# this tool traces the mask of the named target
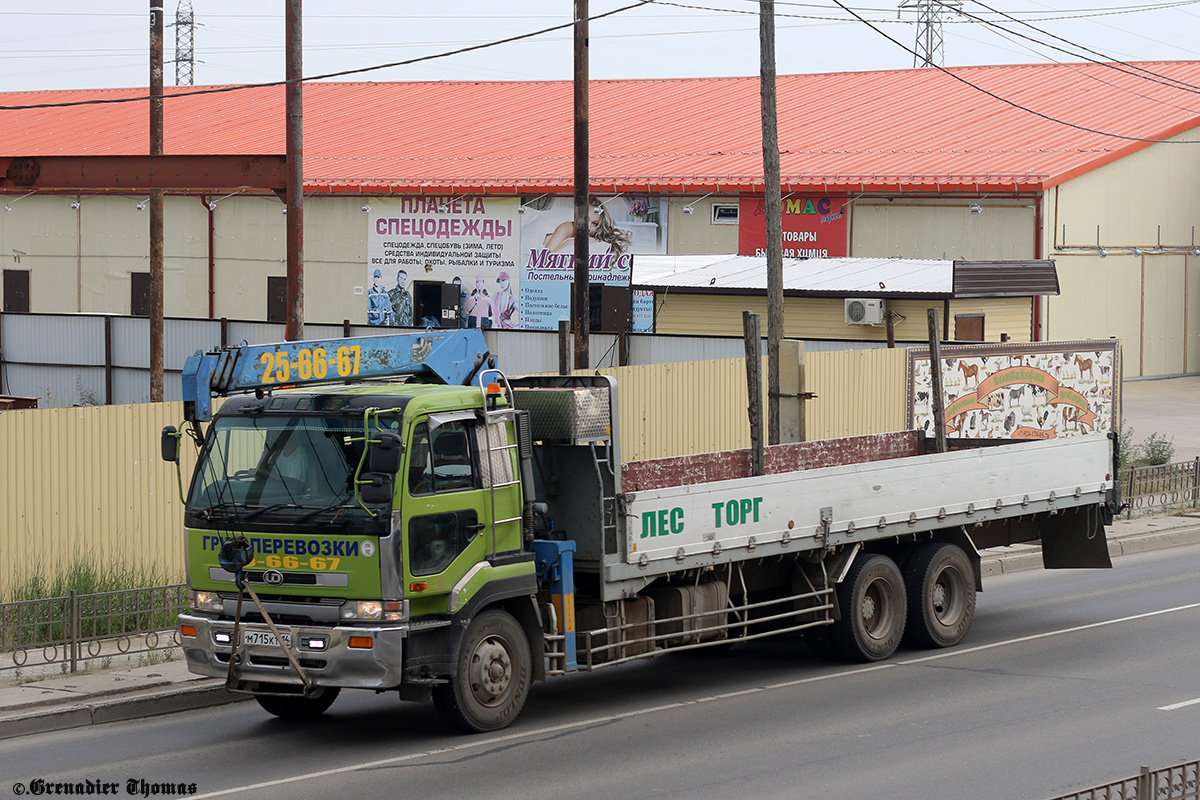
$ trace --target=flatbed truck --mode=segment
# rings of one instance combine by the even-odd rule
[[[325,712],[343,688],[394,691],[404,700],[431,700],[447,723],[468,733],[503,729],[519,715],[534,680],[605,668],[666,653],[798,633],[821,655],[852,661],[886,660],[902,642],[921,647],[951,647],[962,640],[971,625],[981,581],[980,550],[1039,540],[1046,568],[1111,567],[1104,530],[1120,507],[1115,436],[1103,434],[929,452],[919,430],[766,447],[763,474],[752,475],[749,450],[622,462],[616,381],[604,375],[507,377],[497,369],[480,331],[432,330],[423,333],[235,347],[191,356],[184,370],[185,426],[163,430],[163,458],[177,461],[184,428],[200,447],[184,508],[191,609],[179,617],[182,647],[191,672],[225,678],[230,691],[251,693],[270,714],[300,718]]]

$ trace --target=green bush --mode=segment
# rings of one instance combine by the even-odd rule
[[[1170,463],[1174,460],[1175,452],[1173,441],[1158,433],[1152,433],[1141,445],[1141,453],[1145,465],[1161,465]]]
[[[1122,470],[1134,467],[1161,465],[1171,463],[1175,457],[1175,450],[1172,439],[1156,432],[1152,433],[1141,442],[1134,443],[1134,429],[1128,425],[1120,425],[1117,429]]]

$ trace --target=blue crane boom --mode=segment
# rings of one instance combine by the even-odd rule
[[[183,395],[186,419],[193,422],[208,421],[212,417],[211,397],[257,390],[373,378],[409,375],[448,385],[468,385],[488,360],[488,348],[481,331],[474,329],[458,329],[399,334],[240,346],[206,352],[198,351],[186,361],[183,372]]]

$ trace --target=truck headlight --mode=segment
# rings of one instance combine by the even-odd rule
[[[342,606],[340,616],[342,620],[351,621],[380,622],[402,622],[406,615],[405,601],[346,601]]]
[[[345,620],[372,621],[380,621],[382,617],[382,601],[348,601],[342,605],[341,618]]]
[[[223,600],[216,592],[206,591],[196,591],[194,590],[190,592],[191,600],[191,606],[194,610],[221,613],[223,610]]]

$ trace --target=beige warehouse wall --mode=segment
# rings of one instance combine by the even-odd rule
[[[1200,167],[1200,150],[1177,143],[1197,139],[1196,130],[1174,136],[1175,144],[1156,144],[1066,182],[1046,193],[1043,235],[1048,256],[1057,260],[1062,296],[1047,299],[1046,338],[1057,340],[1117,336],[1122,340],[1124,377],[1167,375],[1200,372],[1200,346],[1195,338],[1200,328],[1200,257],[1191,255],[1200,221],[1200,187],[1194,179]],[[1097,246],[1105,247],[1106,258],[1099,257]]]
[[[1056,257],[1055,248],[1096,246],[1099,227],[1099,244],[1110,249],[1122,247],[1190,247],[1193,242],[1193,227],[1200,224],[1200,186],[1194,178],[1200,170],[1200,151],[1194,146],[1177,143],[1196,140],[1200,132],[1193,130],[1174,137],[1175,144],[1156,144],[1066,182],[1048,192],[1046,241],[1050,247],[1049,256]]]
[[[1034,258],[1035,209],[1032,201],[965,198],[961,201],[900,199],[892,201],[860,200],[852,205],[850,255],[858,257],[882,257],[935,258],[955,260],[1025,259]],[[982,211],[977,214],[970,213],[970,206],[977,201]]]
[[[738,206],[739,200],[737,195],[723,197],[687,198],[667,198],[667,254],[729,254],[738,252],[738,224],[713,224],[712,219],[712,208],[714,204]],[[692,213],[688,214],[683,210],[688,205],[692,205]]]
[[[149,403],[132,405],[0,412],[0,565],[0,598],[17,581],[35,571],[49,579],[80,557],[102,566],[129,562],[181,578],[184,568],[182,513],[174,465],[161,461],[160,432],[165,425],[180,425],[182,403]],[[622,458],[629,460],[749,447],[745,367],[742,358],[606,369],[618,379]],[[807,404],[809,439],[899,430],[904,424],[905,353],[904,349],[807,354],[807,389],[819,395]],[[185,486],[194,465],[196,448],[185,438],[181,446]]]

